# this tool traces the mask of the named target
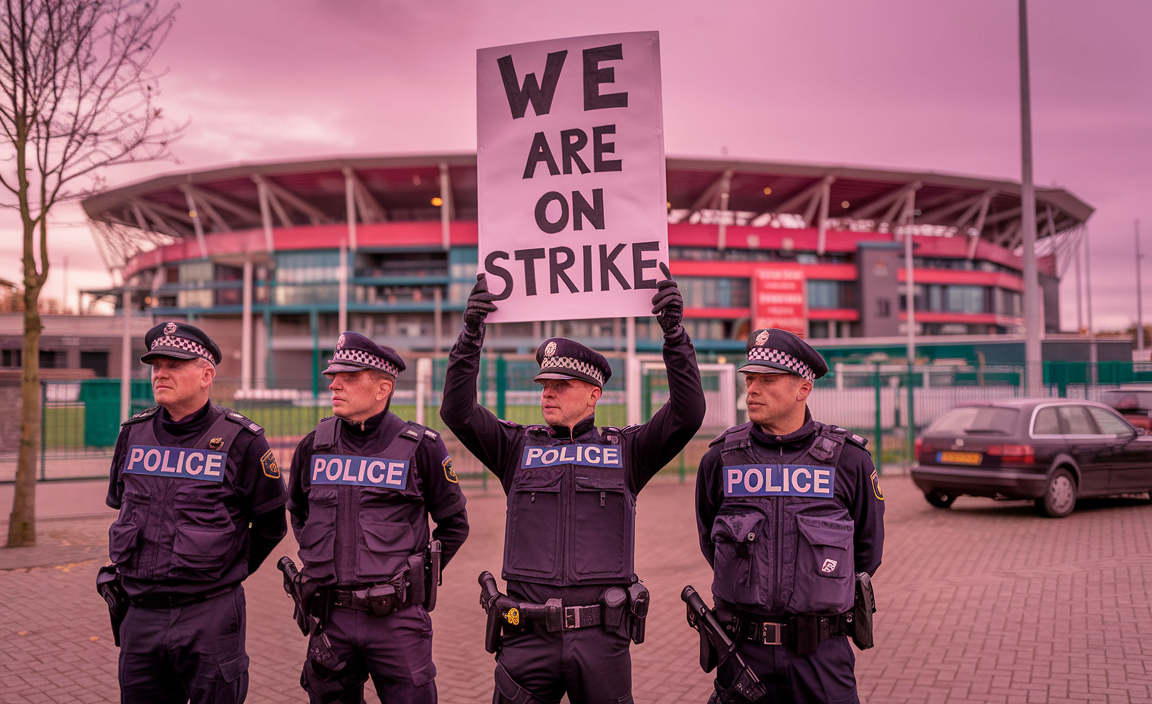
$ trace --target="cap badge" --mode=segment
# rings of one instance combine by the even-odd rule
[[[770,335],[769,331],[765,330],[760,332],[757,336],[754,343],[758,346],[763,346],[769,339]]]
[[[163,331],[166,335],[170,335],[176,332],[178,328],[177,324],[174,322],[168,322],[164,327]]]
[[[544,352],[546,356],[551,356],[555,354],[557,348],[557,344],[553,341],[548,343],[545,348]]]
[[[336,349],[341,349],[345,346],[346,339],[345,335],[342,333],[339,337],[337,342]]]

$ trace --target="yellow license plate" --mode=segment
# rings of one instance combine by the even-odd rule
[[[938,457],[938,461],[942,463],[978,465],[982,462],[982,453],[966,452],[956,452],[949,451],[939,453]]]

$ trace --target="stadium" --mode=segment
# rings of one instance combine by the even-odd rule
[[[122,273],[123,287],[93,292],[121,304],[126,286],[137,313],[196,321],[237,354],[243,386],[261,388],[315,377],[318,363],[334,346],[343,314],[348,327],[376,337],[406,353],[443,353],[453,341],[477,265],[476,156],[429,155],[254,164],[168,175],[99,193],[82,202],[108,269]],[[1017,182],[950,175],[746,161],[668,158],[668,223],[671,269],[686,297],[686,325],[704,359],[739,353],[757,316],[755,288],[758,272],[788,269],[802,276],[801,330],[834,361],[854,361],[882,354],[901,358],[906,328],[902,234],[913,236],[915,323],[924,361],[961,357],[974,362],[984,345],[992,362],[1022,362],[1021,188]],[[1062,188],[1039,188],[1036,201],[1045,333],[1059,333],[1059,279],[1080,244],[1092,207]],[[496,352],[530,353],[542,335],[566,335],[605,351],[621,351],[624,327],[619,319],[493,325],[487,345]],[[638,351],[658,351],[659,330],[650,318],[637,320]],[[1067,340],[1053,358],[1088,360],[1086,351]]]

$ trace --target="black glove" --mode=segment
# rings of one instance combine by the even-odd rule
[[[660,263],[661,272],[668,278],[657,283],[657,290],[652,299],[652,314],[656,316],[659,323],[665,334],[671,333],[680,325],[683,318],[684,301],[676,283],[672,278],[667,264]]]
[[[466,308],[463,314],[463,318],[466,328],[475,331],[479,331],[487,315],[497,310],[497,306],[492,302],[496,295],[488,291],[486,280],[486,274],[480,272],[477,276],[477,282],[469,295]]]

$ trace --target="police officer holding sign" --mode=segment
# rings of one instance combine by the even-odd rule
[[[494,703],[559,702],[565,693],[573,703],[632,702],[629,640],[641,643],[649,596],[633,571],[635,499],[647,482],[682,450],[703,422],[705,403],[692,343],[681,325],[683,301],[665,266],[665,277],[653,298],[653,312],[663,329],[670,399],[646,424],[624,428],[595,427],[595,409],[611,370],[604,356],[570,339],[549,338],[536,350],[544,425],[525,426],[500,420],[475,400],[486,314],[497,309],[481,273],[464,312],[464,328],[450,355],[440,416],[465,446],[499,478],[508,498],[503,573],[509,594],[500,594],[490,573],[482,574],[482,602],[490,617],[485,647],[497,655]]]
[[[406,422],[389,411],[397,376],[406,366],[396,352],[352,331],[343,333],[324,373],[330,380],[334,416],[326,418],[298,444],[291,466],[289,510],[304,569],[297,580],[300,608],[318,618],[320,628],[313,630],[301,681],[313,702],[361,701],[362,686],[370,674],[381,702],[430,703],[437,701],[429,612],[434,606],[441,570],[458,550],[469,533],[464,499],[447,450],[439,434],[416,423]],[[436,525],[429,542],[429,514]]]
[[[881,563],[884,500],[865,440],[841,428],[814,421],[805,404],[815,381],[829,371],[821,355],[797,336],[779,329],[754,330],[747,341],[747,362],[738,370],[745,375],[749,422],[730,429],[715,439],[700,464],[697,480],[697,515],[701,549],[714,571],[715,616],[766,691],[763,702],[858,702],[854,673],[855,658],[847,636],[852,635],[861,647],[871,646],[871,577]],[[713,701],[740,702],[751,678],[739,671],[742,661],[721,655]]]
[[[260,427],[237,412],[210,403],[209,394],[221,356],[220,348],[202,330],[183,322],[165,322],[150,329],[144,338],[148,351],[140,360],[152,366],[151,379],[156,405],[125,421],[114,451],[107,504],[121,512],[109,530],[109,556],[114,564],[99,571],[98,589],[109,603],[114,633],[120,646],[119,679],[123,702],[188,702],[214,704],[243,702],[247,692],[249,659],[245,651],[245,600],[241,582],[257,568],[286,533],[285,489],[277,463]]]

